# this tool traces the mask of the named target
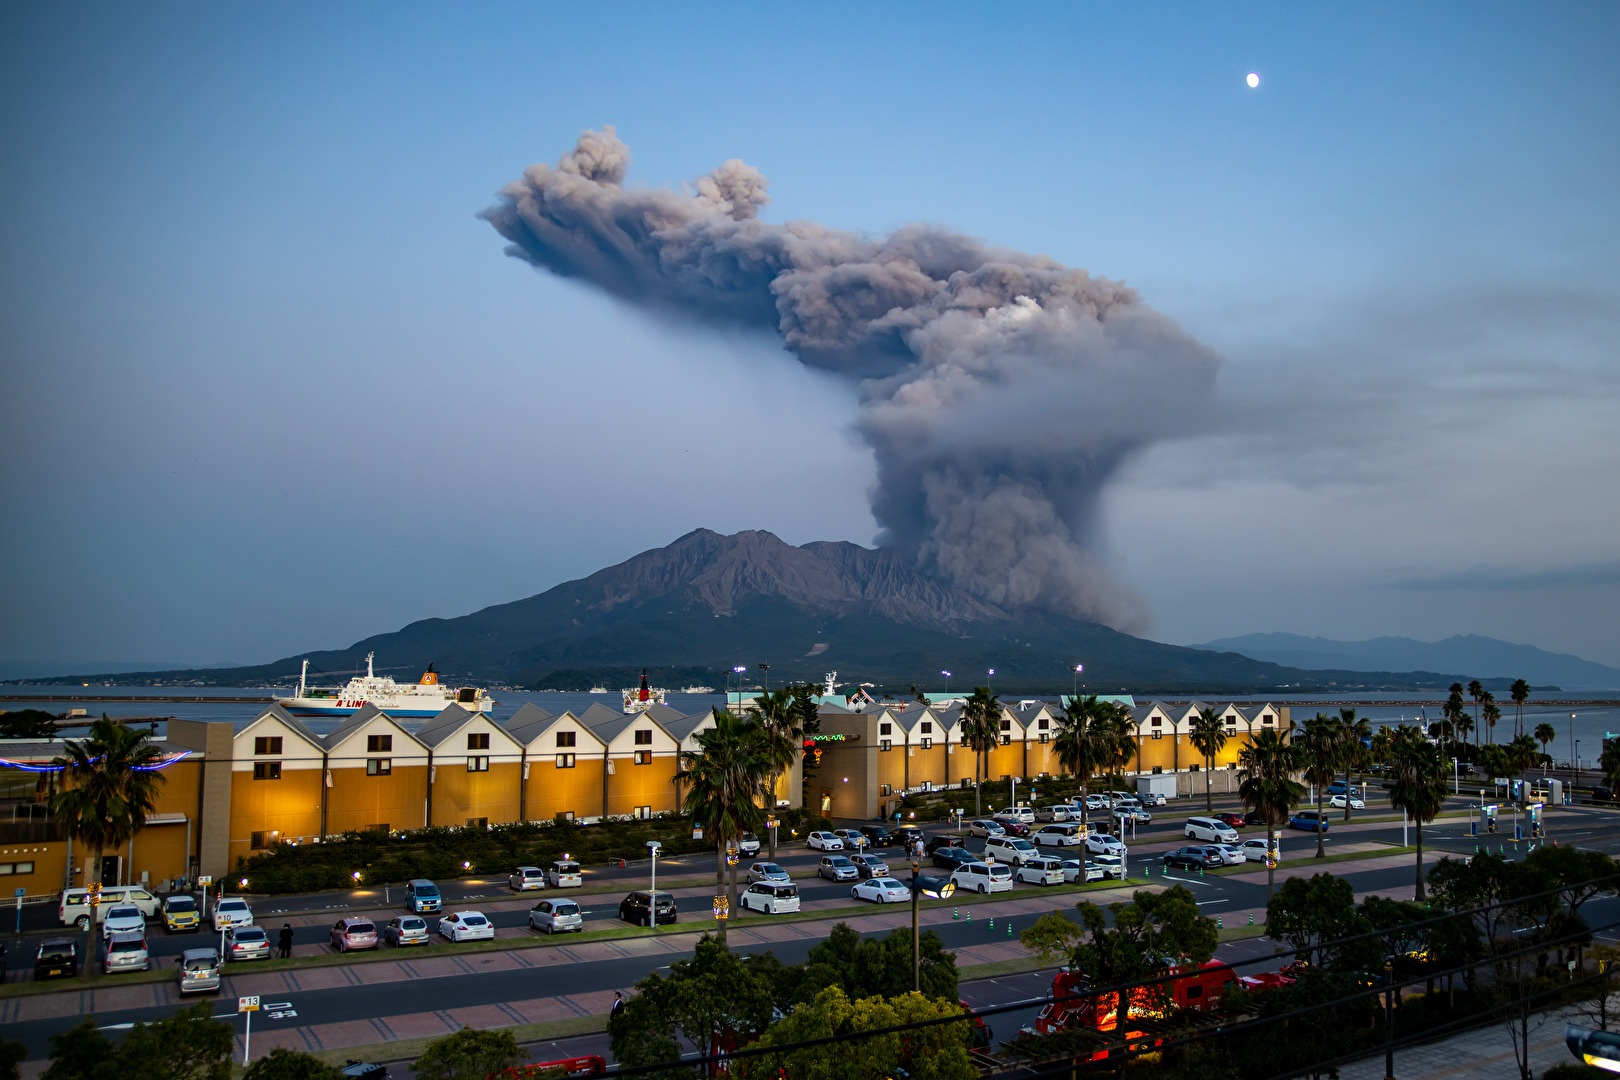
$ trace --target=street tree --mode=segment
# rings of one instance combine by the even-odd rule
[[[1521,678],[1514,681],[1510,689],[1510,696],[1516,707],[1516,715],[1515,734],[1523,734],[1523,708],[1531,693],[1531,688],[1527,681]]]
[[[281,1047],[274,1047],[267,1054],[253,1061],[243,1073],[243,1080],[344,1080],[341,1071],[310,1054]]]
[[[766,810],[774,812],[779,777],[790,770],[802,751],[804,733],[800,710],[795,707],[794,687],[790,686],[773,692],[767,691],[757,697],[749,715],[763,728],[769,773],[766,779]],[[770,861],[776,860],[775,834],[773,830],[768,838]]]
[[[743,833],[763,829],[764,815],[757,802],[763,797],[771,765],[765,730],[757,723],[717,707],[714,711],[715,727],[695,735],[698,751],[681,750],[678,756],[680,765],[673,782],[686,785],[685,809],[714,842],[716,854],[716,897],[727,898],[726,918],[718,918],[718,941],[725,946],[727,921],[736,913],[736,873],[733,865],[728,889],[726,878],[728,848],[740,840]]]
[[[1239,793],[1247,810],[1260,812],[1265,820],[1267,840],[1268,899],[1274,888],[1276,839],[1277,830],[1305,795],[1305,787],[1293,778],[1296,767],[1294,746],[1275,730],[1266,727],[1239,754],[1240,778]]]
[[[876,1031],[958,1015],[965,1016],[962,1024],[946,1023],[841,1042],[742,1059],[734,1063],[733,1076],[760,1080],[790,1077],[794,1080],[885,1080],[900,1074],[919,1080],[975,1080],[979,1073],[968,1052],[973,1036],[972,1023],[955,1000],[908,993],[892,997],[851,998],[840,986],[829,986],[773,1026],[759,1039],[756,1050],[869,1031]]]
[[[458,1031],[431,1041],[413,1066],[416,1080],[483,1080],[519,1065],[529,1057],[529,1051],[519,1046],[511,1030],[497,1029],[482,1030],[464,1026]]]
[[[971,696],[964,702],[960,714],[961,741],[975,756],[975,816],[982,816],[982,797],[983,769],[986,754],[996,742],[1001,711],[998,699],[991,692],[989,687],[976,687]]]
[[[1297,877],[1288,879],[1268,900],[1266,924],[1269,936],[1297,950],[1310,965],[1335,970],[1355,970],[1363,965],[1364,958],[1359,950],[1344,963],[1338,943],[1343,939],[1367,932],[1372,926],[1357,910],[1353,886],[1348,879],[1321,871],[1309,878]]]
[[[1061,767],[1081,780],[1081,799],[1082,835],[1088,832],[1088,813],[1084,797],[1088,793],[1091,778],[1098,769],[1106,767],[1112,756],[1112,739],[1107,704],[1094,695],[1069,697],[1064,707],[1064,714],[1057,720],[1058,728],[1054,741],[1054,749]]]
[[[1202,757],[1206,791],[1206,812],[1213,813],[1210,773],[1213,769],[1214,760],[1224,747],[1227,739],[1224,719],[1215,708],[1207,706],[1199,709],[1197,717],[1191,722],[1189,740]]]
[[[611,1043],[616,1060],[625,1065],[641,1066],[679,1059],[684,1050],[674,1036],[685,1038],[688,1048],[707,1053],[717,1037],[736,1045],[753,1040],[770,1025],[776,1002],[775,986],[769,977],[758,972],[758,966],[732,954],[715,938],[706,934],[699,939],[691,959],[673,962],[666,978],[654,972],[642,979],[620,1015],[610,1023]]]
[[[1352,768],[1360,772],[1370,764],[1372,735],[1371,723],[1365,718],[1358,718],[1355,708],[1342,708],[1339,713],[1336,732],[1340,746],[1341,762],[1344,772],[1347,795],[1350,789]],[[1347,823],[1351,818],[1351,807],[1347,797],[1343,818]]]
[[[1534,730],[1534,738],[1541,744],[1543,756],[1547,755],[1547,748],[1556,738],[1556,729],[1551,723],[1541,722]]]
[[[1316,857],[1325,858],[1324,833],[1325,817],[1323,807],[1327,786],[1334,781],[1341,759],[1341,737],[1333,719],[1319,711],[1307,725],[1303,734],[1294,740],[1295,759],[1305,778],[1313,786],[1318,820]]]
[[[1422,825],[1436,818],[1442,807],[1447,793],[1444,758],[1439,748],[1427,742],[1415,728],[1402,728],[1397,734],[1394,755],[1394,777],[1390,795],[1392,804],[1403,809],[1416,824],[1415,899],[1420,902],[1424,900]]]

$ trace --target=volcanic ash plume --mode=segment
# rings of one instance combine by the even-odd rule
[[[878,238],[799,221],[773,226],[756,217],[768,200],[768,180],[740,160],[728,161],[681,192],[623,187],[631,154],[611,126],[583,136],[556,166],[531,165],[483,215],[510,243],[507,252],[560,275],[581,278],[633,303],[736,324],[773,327],[800,361],[857,382],[863,400],[857,426],[874,451],[879,477],[872,505],[885,543],[913,551],[921,569],[1009,612],[1030,606],[1127,629],[1141,625],[1140,605],[1108,577],[1088,551],[1097,538],[1100,490],[1131,452],[1156,439],[1184,433],[1212,400],[1217,357],[1125,287],[1041,256],[1000,248],[932,226],[910,226]]]

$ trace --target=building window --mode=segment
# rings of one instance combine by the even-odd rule
[[[653,756],[651,751],[636,751],[634,755],[634,763],[637,765],[646,765],[652,763]]]
[[[1037,727],[1040,730],[1049,730],[1049,719],[1044,717],[1043,717],[1038,720]]]
[[[882,739],[880,742],[880,751],[887,752],[892,750],[892,741],[888,739]]]
[[[892,794],[892,790],[891,786],[887,784],[880,785],[880,797],[887,797]]]
[[[1201,767],[1198,763],[1190,763],[1189,767],[1189,771],[1195,773],[1200,771]]]
[[[1273,723],[1274,717],[1268,714],[1264,716],[1263,720],[1263,724],[1269,725]]]
[[[1151,734],[1152,740],[1160,740],[1162,737],[1162,732],[1156,731]]]
[[[1154,775],[1158,775],[1162,774],[1162,766],[1153,766],[1150,772]]]
[[[1235,737],[1237,733],[1237,730],[1235,726],[1231,726],[1226,729],[1226,733],[1228,737]]]
[[[635,731],[634,736],[634,745],[651,745],[653,740],[653,732],[649,729]]]
[[[472,733],[467,736],[467,749],[472,750],[487,750],[490,745],[490,737],[488,733]]]
[[[388,734],[381,735],[368,735],[367,740],[367,753],[390,753],[392,749],[392,736]]]
[[[556,746],[561,747],[574,747],[576,744],[576,733],[572,731],[561,731],[556,734]]]
[[[254,767],[254,780],[279,780],[281,776],[281,762],[255,762]]]
[[[933,740],[930,738],[925,737],[920,740],[921,749],[928,750],[932,748]]]
[[[35,863],[31,861],[0,864],[0,875],[27,874],[34,873]]]
[[[572,811],[561,811],[556,816],[557,820],[572,822],[575,820],[575,813]]]
[[[571,753],[560,753],[556,755],[556,767],[570,769],[575,767],[575,755]]]
[[[1039,742],[1042,744],[1048,744],[1050,737],[1048,732],[1041,732],[1039,735]]]
[[[367,776],[384,776],[391,775],[391,759],[385,758],[368,758],[366,768]]]
[[[467,771],[472,772],[487,772],[489,768],[489,758],[486,756],[469,756],[467,759]]]
[[[920,724],[920,732],[925,735],[932,735],[932,722],[925,721]]]
[[[1154,728],[1158,728],[1162,726],[1162,718],[1155,715],[1152,719],[1152,725]]]
[[[633,812],[635,820],[649,820],[652,815],[650,804],[647,806],[639,806],[635,807]]]
[[[931,781],[925,780],[921,782],[921,789],[926,792],[930,792],[934,789]]]
[[[879,724],[879,732],[880,736],[890,736],[892,733],[892,724],[887,722]]]
[[[1008,719],[1003,719],[1000,724],[1000,731],[1006,732],[1011,730],[1011,721]]]
[[[256,737],[254,741],[254,755],[280,755],[282,751],[283,737]]]
[[[250,846],[252,850],[264,850],[280,842],[280,832],[275,830],[268,831],[255,831],[251,833]]]
[[[1010,735],[1006,734],[1001,734],[1000,741],[1001,745],[1005,746],[1010,745],[1011,739]]]
[[[488,825],[488,817],[480,817],[478,818],[470,818],[466,819],[466,827],[471,828],[483,828],[487,829]]]

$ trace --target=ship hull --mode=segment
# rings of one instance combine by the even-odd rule
[[[370,703],[394,718],[429,718],[439,715],[449,704],[459,704],[453,701],[446,701],[433,706],[428,706],[418,702],[409,705],[391,706],[382,702],[366,702],[339,705],[330,701],[287,699],[280,699],[277,703],[295,716],[342,717],[352,715]],[[488,699],[475,703],[465,703],[460,706],[473,711],[490,713],[492,704]]]

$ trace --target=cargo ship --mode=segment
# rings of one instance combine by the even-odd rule
[[[389,676],[377,677],[374,672],[374,653],[368,653],[366,675],[356,677],[340,688],[314,688],[307,685],[309,661],[303,661],[297,693],[293,697],[278,699],[277,703],[297,716],[349,716],[370,704],[394,717],[421,718],[436,716],[452,703],[474,712],[490,713],[494,704],[486,689],[474,687],[452,687],[441,684],[431,664],[417,684],[400,684]]]

